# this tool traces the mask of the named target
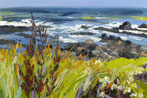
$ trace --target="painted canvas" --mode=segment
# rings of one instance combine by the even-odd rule
[[[0,98],[147,98],[147,0],[0,0]]]

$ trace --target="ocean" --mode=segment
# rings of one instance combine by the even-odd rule
[[[108,36],[111,35],[122,38],[124,40],[129,40],[138,45],[143,45],[147,46],[147,38],[139,36],[138,37],[137,34],[143,34],[147,35],[147,28],[139,28],[137,27],[143,23],[147,23],[147,9],[135,8],[6,8],[4,9],[0,9],[0,26],[29,27],[31,26],[31,12],[32,12],[35,19],[35,23],[39,26],[40,25],[48,26],[47,33],[50,39],[58,35],[60,43],[62,43],[63,47],[66,43],[81,43],[86,41],[87,40],[92,40],[97,44],[103,44],[99,41],[101,40],[100,36],[104,33],[108,35]],[[25,31],[8,33],[8,34],[3,31],[0,30],[0,40],[11,40],[18,41],[23,44],[27,44],[29,42],[29,38],[27,38],[23,36],[18,36],[19,33],[31,34],[31,31]],[[134,28],[138,30],[134,31],[136,30],[128,31],[137,35],[134,35],[128,35],[123,33],[104,31],[106,30],[97,30],[93,28],[103,27],[111,29],[111,28],[118,27],[125,21],[129,21],[131,24],[133,29]],[[0,47],[6,46],[8,46],[4,43],[0,45]],[[80,28],[83,26],[89,27],[86,29]],[[137,31],[140,30],[142,31]]]

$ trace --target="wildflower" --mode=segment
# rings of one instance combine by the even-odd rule
[[[94,64],[101,63],[101,62],[102,61],[98,60],[94,62],[96,63]]]
[[[100,97],[105,97],[105,93],[103,92],[101,92],[99,96]]]
[[[133,82],[135,80],[133,79],[135,78],[131,77],[129,78],[130,82]]]
[[[128,79],[127,81],[128,85],[130,85],[130,81]]]
[[[124,88],[124,86],[118,86],[118,89],[122,91]]]
[[[137,88],[137,84],[135,83],[132,84],[133,87]]]
[[[131,92],[131,88],[129,87],[127,87],[127,92],[131,93],[129,92]]]
[[[121,83],[120,82],[120,81],[117,77],[117,84]]]
[[[99,82],[103,82],[103,79],[101,78],[100,77]]]
[[[130,93],[131,92],[131,88],[130,87],[126,87],[126,90],[125,88],[124,93],[128,93],[126,92]]]
[[[143,93],[138,93],[138,97],[141,98],[143,98]]]
[[[115,89],[114,88],[114,83],[111,87],[111,90]]]
[[[118,85],[114,84],[111,86],[111,90],[113,90],[117,88],[117,86]]]
[[[132,76],[135,74],[132,72],[129,74]]]
[[[142,68],[138,68],[135,73],[135,75],[140,74],[142,74],[143,69]]]
[[[110,78],[106,76],[105,75],[104,80],[109,80]]]
[[[135,73],[135,75],[143,73],[139,70],[138,69]]]
[[[111,83],[110,82],[110,78],[106,76],[102,79],[101,77],[99,80],[101,82]]]
[[[133,93],[129,96],[132,97],[137,97],[137,93]]]
[[[104,82],[109,82],[110,80],[110,78],[106,76],[104,78]]]

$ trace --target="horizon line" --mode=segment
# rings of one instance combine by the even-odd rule
[[[4,9],[17,8],[78,8],[76,9],[81,8],[120,8],[124,9],[131,8],[146,9],[147,9],[146,7],[116,7],[118,6],[114,7],[113,5],[113,7],[107,6],[109,7],[95,7],[97,6],[91,7],[86,6],[88,7],[83,6],[85,7],[80,6],[82,7],[76,7],[72,6],[74,7],[62,6],[17,6],[15,7],[0,7],[0,9]]]

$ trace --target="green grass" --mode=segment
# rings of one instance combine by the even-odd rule
[[[130,59],[120,58],[113,60],[109,62],[95,62],[98,60],[92,59],[88,61],[83,60],[87,57],[80,56],[79,58],[70,55],[70,51],[65,57],[60,57],[60,53],[59,49],[56,56],[51,48],[47,47],[43,53],[39,53],[39,51],[35,51],[36,55],[30,56],[28,55],[28,51],[23,52],[25,53],[16,52],[16,48],[19,48],[18,43],[17,46],[12,46],[12,50],[1,49],[0,52],[0,98],[28,98],[32,97],[32,92],[34,92],[36,97],[45,98],[73,98],[77,97],[79,92],[81,96],[88,96],[92,98],[92,96],[96,97],[97,92],[95,92],[100,85],[100,83],[103,83],[99,91],[105,93],[111,97],[111,93],[109,93],[105,90],[112,88],[112,85],[118,76],[120,78],[120,82],[114,89],[119,92],[120,87],[126,88],[121,92],[125,92],[128,97],[133,93],[143,93],[145,98],[146,94],[146,90],[145,83],[140,81],[136,81],[132,78],[134,74],[143,72],[146,70],[139,65],[147,64],[147,57],[142,57],[138,59]],[[30,82],[28,81],[32,81],[33,88],[28,86]],[[38,62],[44,62],[42,68]],[[22,85],[24,82],[27,88],[23,88]],[[131,88],[131,92],[127,92],[127,88]],[[135,85],[139,85],[139,88],[135,87]],[[94,95],[90,94],[90,92],[94,92]],[[58,64],[58,68],[55,68],[57,64]],[[82,89],[82,93],[80,93],[80,89]],[[137,95],[137,98],[142,98]],[[28,73],[28,69],[31,70]],[[29,77],[27,76],[29,73]],[[29,80],[25,78],[31,79]],[[111,92],[113,93],[113,89]],[[22,76],[21,71],[23,74]],[[60,60],[57,59],[60,58]],[[43,59],[42,57],[43,54]]]

